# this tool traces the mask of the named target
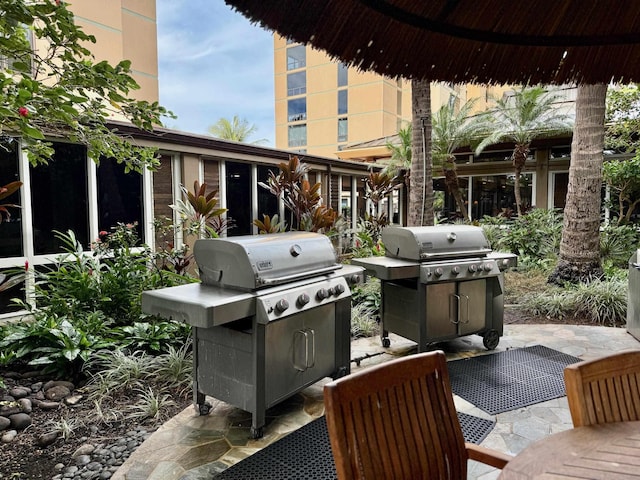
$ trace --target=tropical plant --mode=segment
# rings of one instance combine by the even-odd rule
[[[572,131],[573,123],[570,116],[558,108],[557,103],[561,97],[538,86],[536,87],[525,87],[515,91],[513,95],[504,97],[496,101],[495,108],[489,111],[483,118],[485,123],[483,127],[485,135],[476,148],[476,156],[489,146],[503,142],[513,142],[515,146],[511,157],[515,174],[514,193],[518,215],[522,215],[522,202],[520,188],[520,180],[529,152],[531,142],[538,137],[556,135]]]
[[[10,196],[14,193],[22,186],[22,182],[18,181],[15,181],[0,187],[0,200],[3,200]],[[19,208],[19,206],[14,204],[0,204],[0,224],[3,220],[3,215],[8,220],[11,216],[8,208]]]
[[[437,111],[432,120],[432,152],[433,164],[442,168],[445,180],[445,185],[456,201],[457,206],[466,222],[471,221],[460,188],[456,168],[456,158],[453,152],[461,146],[469,145],[474,138],[479,134],[481,125],[476,119],[470,119],[470,114],[473,109],[477,99],[470,99],[457,112],[453,104],[445,104]]]
[[[405,170],[407,172],[405,175],[405,184],[409,186],[409,173],[411,166],[412,132],[412,124],[408,124],[399,130],[397,135],[398,137],[399,143],[386,142],[386,146],[391,153],[390,161],[383,171],[385,173],[391,177],[397,176],[401,170]]]
[[[125,170],[141,170],[146,166],[158,165],[155,149],[136,145],[110,128],[107,123],[114,115],[123,116],[137,127],[149,131],[161,123],[161,118],[172,114],[156,102],[139,101],[129,98],[130,93],[139,87],[131,75],[131,62],[126,59],[113,66],[107,61],[96,61],[90,51],[91,44],[96,42],[95,37],[84,32],[75,22],[74,16],[63,1],[39,0],[35,1],[14,0],[2,2],[0,21],[0,56],[6,59],[0,72],[0,135],[18,135],[32,163],[45,162],[54,154],[51,143],[45,140],[45,136],[59,136],[87,146],[90,159],[113,158],[125,164]]]
[[[280,171],[277,175],[270,171],[267,183],[259,182],[260,186],[282,200],[286,209],[290,213],[288,229],[293,230],[299,230],[326,233],[334,227],[339,215],[330,207],[323,204],[323,200],[320,193],[321,187],[320,183],[311,184],[306,178],[309,169],[307,165],[299,161],[298,156],[291,156],[288,163],[283,162],[278,165]],[[262,226],[272,226],[280,223],[268,216],[263,214]]]
[[[209,126],[208,132],[215,137],[226,140],[230,140],[240,142],[245,142],[257,131],[257,127],[254,125],[250,125],[246,119],[241,119],[235,114],[231,120],[225,118],[221,118],[213,125]],[[253,144],[262,144],[268,141],[265,138],[251,142]]]
[[[603,178],[617,198],[618,224],[629,223],[634,212],[637,206],[640,202],[640,155],[636,155],[635,157],[627,160],[610,160],[603,163]]]
[[[230,227],[230,223],[227,219],[222,219],[223,214],[227,212],[227,208],[218,208],[218,190],[213,190],[207,194],[207,184],[203,183],[201,186],[197,180],[194,183],[194,189],[193,193],[189,191],[182,185],[180,187],[184,198],[169,206],[178,213],[181,219],[183,231],[188,234],[208,238],[216,238]]]
[[[608,265],[623,269],[627,268],[628,261],[632,254],[640,245],[640,234],[634,226],[626,225],[607,225],[600,231],[600,253],[603,265]]]
[[[253,224],[258,227],[260,235],[261,234],[280,233],[286,231],[286,225],[284,221],[280,221],[278,214],[274,214],[273,217],[263,214],[263,221],[256,219],[254,220]]]
[[[365,199],[370,200],[373,204],[374,209],[373,214],[365,213],[365,218],[359,220],[357,236],[365,243],[378,244],[380,241],[382,229],[389,223],[386,213],[380,210],[379,206],[380,202],[399,186],[397,177],[393,177],[384,172],[370,172],[365,179]]]

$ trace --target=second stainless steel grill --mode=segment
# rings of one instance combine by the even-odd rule
[[[516,264],[516,255],[493,252],[481,227],[461,225],[444,225],[429,227],[387,227],[381,233],[387,256],[355,259],[351,263],[364,267],[368,272],[381,280],[382,298],[381,316],[383,346],[389,346],[390,341],[387,333],[392,332],[417,342],[419,351],[427,350],[430,344],[472,334],[482,335],[485,348],[495,349],[503,332],[503,270]]]
[[[206,394],[252,413],[251,437],[261,437],[265,420],[265,410],[324,377],[338,377],[350,372],[350,335],[351,301],[350,285],[364,281],[364,268],[339,264],[333,247],[327,236],[306,232],[289,232],[278,234],[199,240],[194,244],[194,253],[202,283],[186,285],[144,292],[142,301],[143,311],[184,321],[193,326],[194,350],[194,401],[202,414],[207,413]]]

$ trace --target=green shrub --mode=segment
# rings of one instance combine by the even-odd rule
[[[520,305],[527,311],[534,315],[538,315],[555,318],[563,318],[572,314],[575,310],[575,305],[573,297],[568,291],[557,288],[552,288],[540,293],[534,293],[526,295],[522,300]]]
[[[373,312],[374,315],[379,315],[381,303],[381,285],[380,280],[374,277],[369,277],[367,282],[353,288],[352,295],[352,302],[356,305],[362,304],[367,309]]]
[[[362,303],[353,305],[351,312],[351,337],[353,338],[370,337],[379,334],[379,323],[377,319],[377,316],[373,310]]]
[[[613,325],[626,322],[627,304],[627,282],[617,279],[609,281],[594,281],[587,284],[578,284],[573,292],[576,309],[576,314],[586,316],[592,319],[596,323],[607,325]]]
[[[640,235],[636,227],[628,225],[607,225],[600,231],[600,253],[603,265],[611,265],[618,268],[627,269],[628,260],[634,252],[640,245]]]

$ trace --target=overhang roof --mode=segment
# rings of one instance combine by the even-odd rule
[[[574,83],[607,83],[612,80],[625,82],[640,81],[640,3],[636,0],[532,0],[528,1],[502,0],[224,0],[230,5],[253,21],[288,38],[325,50],[328,54],[363,70],[371,70],[390,77],[414,78],[461,83],[514,84],[533,83],[555,84]]]

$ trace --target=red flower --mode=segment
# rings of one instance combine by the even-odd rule
[[[109,235],[108,234],[108,232],[103,230],[99,232],[99,236],[101,237]]]
[[[27,260],[25,260],[25,264],[24,265],[25,271],[28,271],[29,269],[29,261]]]
[[[26,107],[22,106],[24,107],[20,107],[18,110],[19,115],[23,117],[27,117],[29,115],[29,111]]]
[[[60,6],[61,2],[61,0],[55,0],[55,2],[56,6]]]

